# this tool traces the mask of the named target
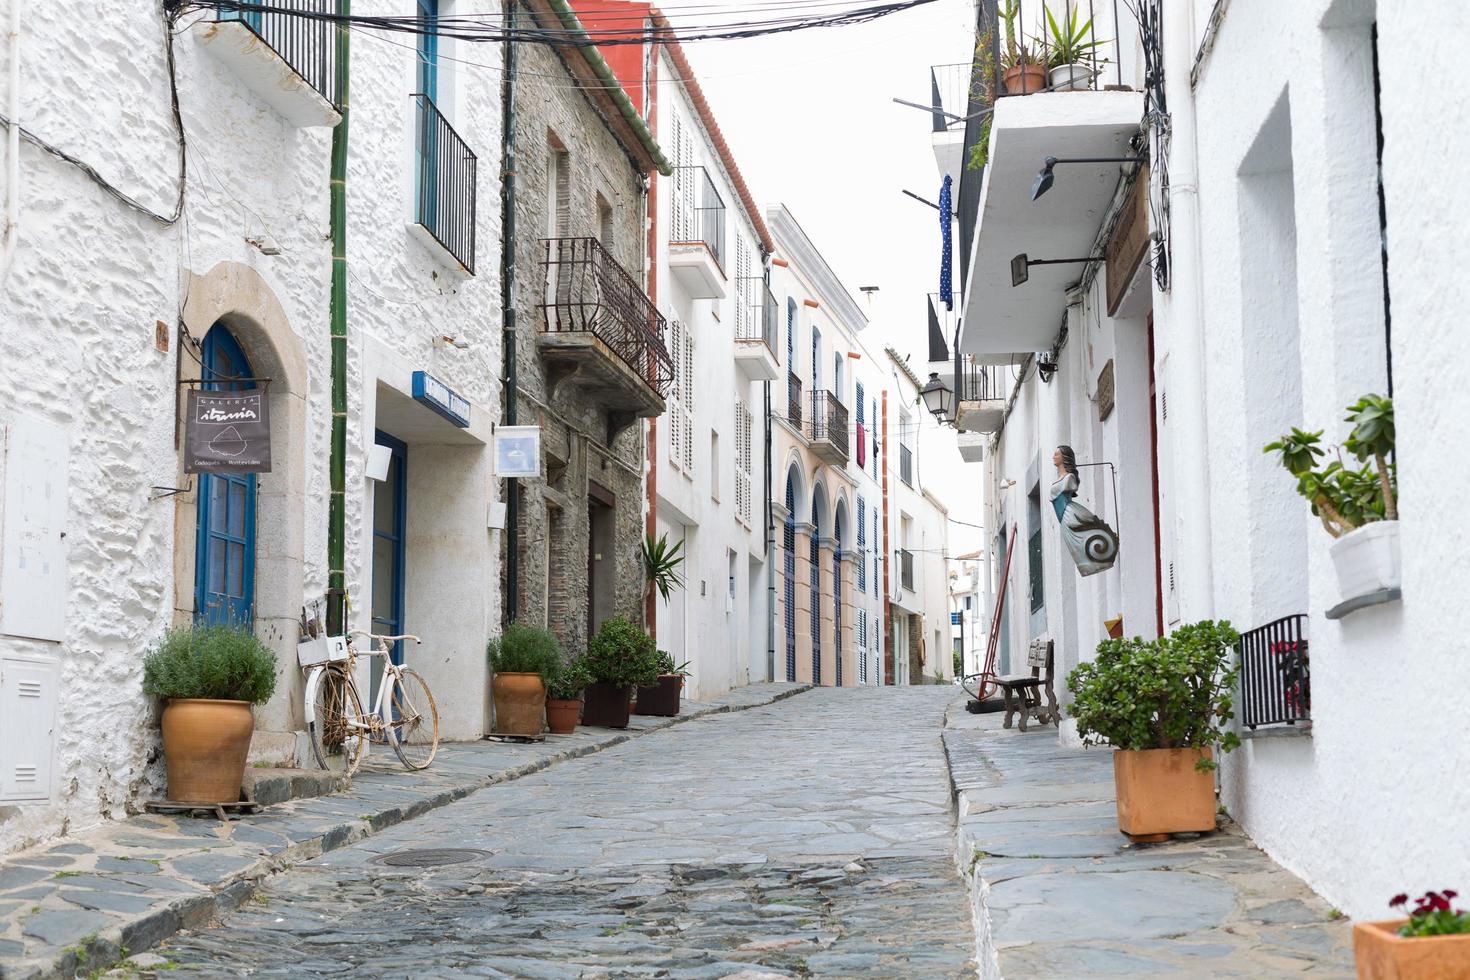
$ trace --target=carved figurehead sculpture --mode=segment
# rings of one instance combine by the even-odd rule
[[[1050,497],[1059,521],[1062,540],[1082,576],[1089,576],[1112,567],[1117,557],[1119,542],[1116,532],[1076,500],[1080,481],[1074,452],[1070,446],[1058,446],[1052,458],[1058,475],[1050,490]]]

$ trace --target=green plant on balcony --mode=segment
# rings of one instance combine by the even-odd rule
[[[1005,0],[998,12],[999,19],[1004,23],[1006,44],[1001,54],[1000,67],[1003,74],[1009,74],[1011,70],[1025,65],[1044,66],[1045,61],[1035,45],[1028,42],[1024,31],[1018,28],[1016,21],[1020,11],[1020,0]]]
[[[1050,9],[1045,10],[1050,43],[1050,55],[1047,62],[1049,68],[1078,64],[1096,60],[1097,49],[1106,42],[1092,37],[1092,18],[1079,25],[1080,4],[1062,24],[1057,21]]]
[[[1318,466],[1328,453],[1321,445],[1323,430],[1312,432],[1296,428],[1263,448],[1266,453],[1277,453],[1283,466],[1297,479],[1297,492],[1305,499],[1333,539],[1373,522],[1397,520],[1396,464],[1390,461],[1396,439],[1392,399],[1370,394],[1348,407],[1345,421],[1353,423],[1353,429],[1331,462]],[[1343,451],[1363,465],[1355,468],[1344,461]]]

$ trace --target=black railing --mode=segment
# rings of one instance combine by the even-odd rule
[[[1011,379],[1007,368],[1002,365],[986,365],[978,363],[969,355],[964,355],[956,351],[954,358],[956,383],[955,402],[1002,400],[1008,398]]]
[[[912,450],[906,445],[900,444],[899,455],[899,472],[900,478],[904,484],[912,486],[913,480],[913,473]]]
[[[1121,26],[1119,0],[1010,0],[1012,18],[990,16],[980,27],[979,48],[990,42],[989,66],[980,61],[983,95],[1025,95],[1048,90],[1099,90],[1112,83],[1123,84],[1117,38],[1101,32],[1109,26],[1097,20],[1097,11],[1112,12],[1112,25]],[[984,69],[992,65],[994,73],[987,78]],[[1064,35],[1059,39],[1052,26]],[[1071,65],[1071,71],[1056,70]],[[1080,30],[1090,24],[1085,34]]]
[[[737,300],[735,337],[739,340],[763,341],[775,356],[777,352],[779,321],[779,309],[776,299],[762,277],[741,277],[736,280]]]
[[[666,395],[674,376],[673,363],[665,342],[666,321],[637,282],[612,256],[596,238],[563,238],[542,240],[546,248],[544,309],[547,333],[589,333],[595,336],[661,395]]]
[[[242,23],[254,33],[309,85],[335,107],[340,106],[336,51],[338,26],[332,21],[298,14],[336,15],[340,13],[339,0],[270,0],[265,5],[244,0],[237,9],[220,10],[217,20]],[[272,10],[252,9],[266,5]]]
[[[471,151],[427,95],[415,94],[417,130],[416,145],[416,221],[469,272],[474,273],[476,222],[476,155]]]
[[[812,391],[812,409],[810,438],[814,441],[827,441],[845,456],[850,456],[849,411],[832,392],[824,390]]]
[[[1298,614],[1287,616],[1242,634],[1240,641],[1241,723],[1251,729],[1264,725],[1310,722],[1310,677],[1308,640],[1306,634],[1307,615]]]
[[[900,549],[897,554],[899,559],[900,577],[900,584],[902,588],[913,591],[914,587],[914,572],[913,553],[906,549]]]
[[[703,166],[675,167],[674,182],[674,215],[671,244],[703,244],[723,270],[723,246],[725,235],[726,206],[708,172]]]
[[[802,391],[802,381],[794,372],[788,371],[787,381],[788,395],[787,421],[798,427],[802,426],[803,416]]]

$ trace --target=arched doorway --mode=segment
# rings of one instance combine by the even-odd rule
[[[814,495],[812,510],[814,528],[810,544],[811,606],[811,620],[810,627],[812,643],[812,684],[821,685],[821,653],[820,630],[821,608],[820,563],[820,529],[817,519],[822,512],[820,497]]]
[[[195,619],[207,625],[233,624],[250,626],[254,619],[254,590],[257,477],[252,474],[200,474],[198,478],[195,579]],[[251,366],[239,343],[224,324],[217,321],[206,334],[201,350],[201,376],[205,391],[241,391],[256,388]]]
[[[840,505],[834,520],[833,576],[834,610],[835,685],[839,687],[843,684],[842,612],[843,606],[841,557],[843,545],[843,521],[844,513]]]
[[[796,679],[795,586],[795,489],[793,479],[788,476],[786,491],[786,512],[783,534],[783,552],[784,620],[786,651],[786,680],[793,683]]]

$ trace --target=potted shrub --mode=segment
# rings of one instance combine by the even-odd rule
[[[171,629],[145,657],[143,667],[143,692],[167,703],[162,713],[161,726],[167,774],[167,796],[170,801],[194,803],[239,803],[254,723],[252,705],[268,701],[276,685],[276,655],[247,628],[236,626],[196,626]]]
[[[552,734],[572,734],[581,719],[583,707],[583,691],[587,683],[587,675],[584,661],[579,657],[558,666],[549,683],[546,710],[548,726]]]
[[[1028,94],[1044,90],[1047,86],[1047,70],[1044,58],[1027,42],[1023,31],[1018,32],[1015,21],[1020,9],[1020,0],[1007,0],[998,12],[1005,25],[1006,44],[1001,56],[1000,63],[1003,84],[1007,94]]]
[[[1064,24],[1059,24],[1050,9],[1044,8],[1050,37],[1049,81],[1053,91],[1087,90],[1096,72],[1097,49],[1103,42],[1091,37],[1093,23],[1091,18],[1079,26],[1080,4],[1074,8]]]
[[[1295,428],[1264,449],[1279,454],[1282,463],[1297,480],[1297,492],[1310,502],[1311,508],[1333,539],[1330,551],[1343,600],[1348,600],[1401,586],[1401,576],[1395,464],[1390,461],[1394,451],[1395,433],[1392,399],[1369,394],[1348,407],[1345,421],[1354,424],[1350,434],[1325,467],[1317,466],[1327,453],[1320,445],[1323,432],[1308,432]],[[1362,465],[1354,467],[1344,460],[1343,452]]]
[[[558,642],[551,631],[513,622],[499,637],[492,638],[487,645],[487,655],[493,675],[492,688],[495,713],[496,734],[535,738],[543,735],[548,683],[563,661]]]
[[[1470,976],[1470,912],[1452,908],[1451,903],[1458,893],[1447,889],[1440,892],[1430,891],[1415,901],[1415,907],[1408,918],[1356,923],[1352,929],[1358,976],[1364,980],[1467,980]],[[1401,893],[1390,901],[1390,907],[1402,910],[1408,906],[1409,896]]]
[[[635,713],[642,715],[671,717],[679,715],[681,691],[687,673],[688,662],[676,665],[671,654],[658,650],[659,668],[657,682],[653,685],[637,687]]]
[[[1234,652],[1239,636],[1229,623],[1206,621],[1182,627],[1162,639],[1108,639],[1099,644],[1096,660],[1079,665],[1067,678],[1075,700],[1069,709],[1086,744],[1109,744],[1113,750],[1119,829],[1136,840],[1162,840],[1172,833],[1215,830],[1216,808],[1211,747],[1218,744],[1225,752],[1239,745],[1239,736],[1223,727],[1233,718]]]
[[[606,621],[589,643],[585,663],[589,681],[585,690],[584,724],[618,728],[627,727],[630,715],[630,698],[634,685],[651,685],[657,681],[659,668],[658,653],[653,639],[648,633],[624,618],[618,617]]]

